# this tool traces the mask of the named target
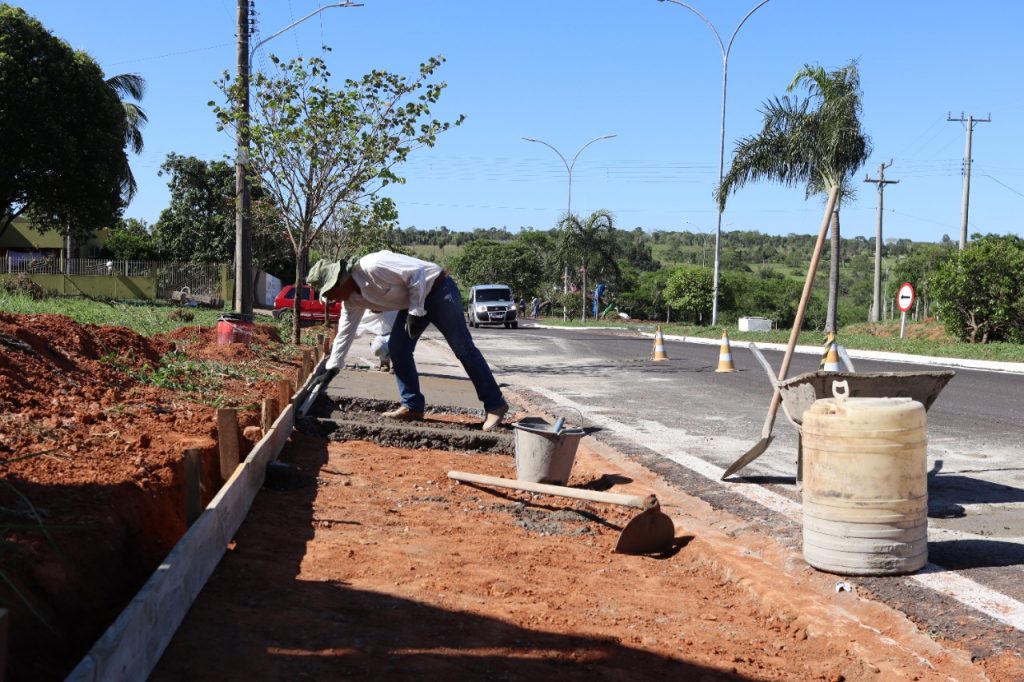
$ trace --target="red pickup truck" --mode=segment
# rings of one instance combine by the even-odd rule
[[[302,288],[302,297],[300,303],[300,321],[323,321],[325,308],[318,295],[311,286],[305,284]],[[296,289],[295,285],[285,285],[274,300],[273,316],[280,319],[288,319],[293,314]],[[340,318],[341,302],[335,301],[330,303],[328,310],[329,320],[335,322]]]

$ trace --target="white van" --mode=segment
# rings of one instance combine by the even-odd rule
[[[482,324],[504,324],[505,328],[518,328],[517,308],[509,286],[502,284],[483,284],[474,286],[470,289],[469,300],[467,308],[467,318],[470,326],[478,327]]]

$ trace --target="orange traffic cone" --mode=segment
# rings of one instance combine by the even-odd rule
[[[837,346],[836,342],[833,342],[830,347],[822,365],[821,371],[828,372],[837,372],[841,371],[840,362],[838,355]]]
[[[654,338],[654,345],[651,357],[652,361],[659,361],[670,360],[665,350],[664,339],[660,326],[658,326]]]
[[[723,335],[721,345],[719,363],[716,372],[731,372],[736,371],[733,362],[727,331],[723,329]]]

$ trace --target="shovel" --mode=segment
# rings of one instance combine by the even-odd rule
[[[838,195],[839,187],[833,187],[830,191],[819,233],[810,263],[787,347],[777,379],[782,382],[786,377],[809,300],[814,278],[820,259],[822,250]],[[774,392],[762,430],[760,440],[725,471],[721,478],[723,480],[742,469],[766,451],[773,439],[772,432],[775,419],[781,400],[781,392],[777,387]]]
[[[327,376],[321,375],[319,381],[312,386],[308,395],[301,405],[298,411],[299,416],[305,417],[314,403],[324,391],[327,387],[329,380]]]
[[[515,480],[457,471],[448,471],[448,477],[455,480],[483,485],[627,506],[643,510],[640,514],[632,519],[622,530],[615,548],[616,552],[626,554],[657,554],[670,550],[675,538],[675,529],[672,520],[660,510],[660,505],[655,495],[640,496],[610,493],[546,484]]]

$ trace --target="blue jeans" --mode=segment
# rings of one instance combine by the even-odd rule
[[[425,298],[426,317],[442,334],[467,373],[486,411],[492,411],[506,404],[499,387],[486,361],[473,342],[463,313],[460,294],[457,285],[449,275]],[[403,309],[397,315],[388,345],[402,404],[411,410],[423,412],[425,408],[425,399],[420,390],[418,373],[413,355],[417,341],[410,338],[404,329],[408,311]]]

